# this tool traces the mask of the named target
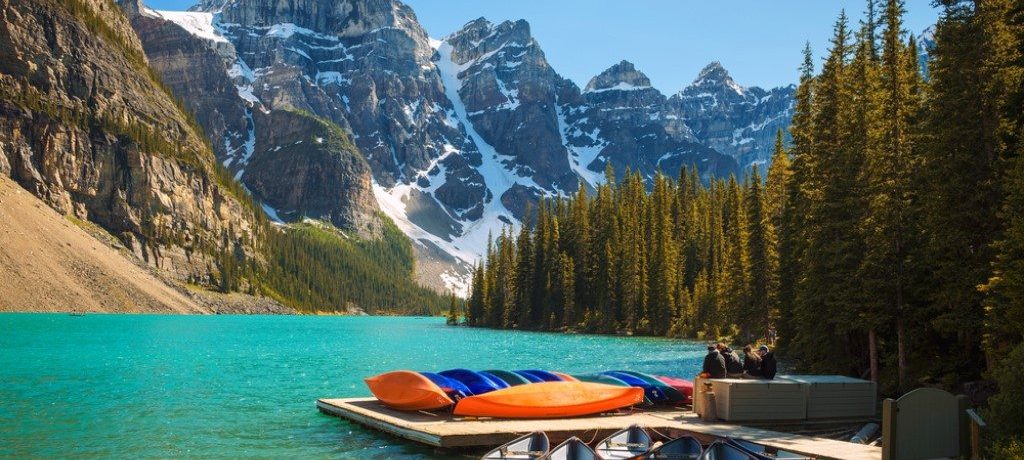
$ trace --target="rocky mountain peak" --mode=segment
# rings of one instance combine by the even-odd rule
[[[728,71],[722,65],[719,61],[713,61],[702,69],[695,80],[691,83],[690,88],[710,89],[713,88],[726,88],[735,92],[740,95],[744,94],[745,89],[734,81]]]
[[[631,89],[650,88],[651,84],[649,78],[643,73],[637,70],[633,64],[626,60],[622,60],[591,79],[585,87],[585,92],[593,92],[614,89]]]

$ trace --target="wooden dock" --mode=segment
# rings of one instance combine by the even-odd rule
[[[344,399],[319,399],[316,404],[321,412],[346,419],[377,430],[426,445],[442,448],[494,447],[524,434],[535,431],[545,431],[554,443],[575,435],[588,442],[594,442],[618,430],[633,424],[637,424],[668,437],[690,434],[705,442],[721,437],[729,436],[741,438],[820,459],[865,460],[881,460],[881,448],[822,438],[806,436],[738,425],[701,421],[692,411],[674,410],[662,410],[551,420],[540,419],[522,420],[486,419],[453,416],[449,413],[405,412],[387,408],[373,398],[348,398]]]

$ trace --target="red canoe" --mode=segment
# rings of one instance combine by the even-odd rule
[[[625,387],[586,382],[557,381],[559,382],[542,382],[516,386],[462,399],[455,405],[454,414],[464,416],[508,418],[555,418],[580,416],[601,413],[641,403],[643,399],[643,389],[636,387]]]
[[[664,376],[653,376],[657,379],[681,392],[687,399],[683,402],[687,404],[692,404],[693,400],[693,382],[683,379]]]
[[[383,403],[394,408],[404,410],[427,410],[438,409],[450,406],[454,403],[441,388],[426,377],[416,372],[401,370],[386,373],[364,379],[374,396]]]

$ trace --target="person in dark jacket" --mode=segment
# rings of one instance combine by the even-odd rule
[[[759,354],[755,351],[751,345],[748,345],[743,348],[744,354],[744,363],[743,365],[744,377],[753,378],[758,378],[762,377],[762,360]]]
[[[743,370],[743,366],[737,353],[723,343],[718,343],[717,347],[725,362],[727,375],[730,378],[738,378],[742,377]]]
[[[712,345],[708,345],[708,354],[705,356],[703,364],[702,373],[708,375],[708,378],[722,378],[726,377],[726,364],[724,359],[716,347]]]
[[[777,362],[774,353],[765,345],[760,345],[759,352],[762,362],[761,368],[763,377],[770,380],[774,379],[777,372]]]

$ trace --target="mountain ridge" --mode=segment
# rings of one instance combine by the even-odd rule
[[[278,174],[275,187],[252,187],[253,171],[246,167],[254,155],[274,156],[270,151],[302,140],[278,138],[277,145],[255,142],[276,126],[262,122],[260,113],[298,109],[337,125],[353,139],[353,155],[365,158],[372,181],[350,180],[340,172],[324,180],[355,184],[352,196],[374,196],[376,203],[335,198],[332,215],[367,215],[381,208],[414,242],[422,267],[433,266],[432,274],[421,273],[421,282],[464,293],[470,268],[484,252],[488,238],[521,221],[528,208],[544,197],[568,195],[581,186],[590,189],[603,181],[606,164],[620,175],[627,169],[640,171],[648,181],[659,171],[674,175],[683,166],[696,167],[704,178],[740,173],[750,163],[767,160],[774,129],[788,121],[789,108],[783,101],[760,111],[762,94],[725,100],[718,109],[699,111],[700,122],[688,111],[701,106],[679,95],[666,96],[651,86],[648,78],[625,59],[595,77],[583,89],[551,68],[525,20],[494,23],[479,17],[441,39],[430,39],[409,7],[400,2],[348,0],[328,4],[318,0],[302,0],[288,7],[269,0],[218,0],[198,3],[189,13],[164,13],[140,7],[138,17],[161,17],[187,31],[222,60],[223,71],[239,93],[235,101],[212,103],[221,84],[186,85],[179,94],[189,104],[213,115],[204,124],[221,160],[277,218],[302,219],[317,193],[306,194],[304,200],[284,200],[291,178]],[[143,43],[158,45],[155,31],[138,30]],[[189,72],[190,66],[181,62],[164,68],[180,74]],[[792,92],[770,93],[781,101]],[[334,222],[344,228],[360,219]],[[724,139],[739,129],[742,137]]]

